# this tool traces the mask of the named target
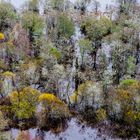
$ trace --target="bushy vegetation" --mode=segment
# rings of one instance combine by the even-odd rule
[[[62,123],[67,125],[66,120],[75,117],[82,122],[87,122],[90,126],[99,125],[111,125],[113,132],[120,137],[127,138],[140,138],[140,24],[139,20],[140,6],[136,1],[119,0],[116,9],[106,8],[105,12],[100,11],[99,7],[100,5],[98,1],[84,0],[77,1],[73,4],[66,0],[29,0],[19,13],[11,3],[4,0],[0,4],[0,129],[4,129],[9,127],[17,127],[23,129],[27,127],[35,126],[46,130],[55,130],[60,132],[59,128],[63,126]],[[88,12],[88,6],[93,5],[93,12]]]

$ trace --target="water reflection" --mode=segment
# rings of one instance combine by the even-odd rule
[[[37,129],[31,129],[23,131],[21,131],[17,129],[13,129],[11,130],[13,139],[16,140],[101,140],[105,139],[110,140],[112,139],[108,136],[99,133],[98,129],[94,128],[95,129],[86,126],[83,124],[78,123],[77,119],[73,118],[74,119],[70,119],[72,120],[68,122],[68,128],[63,132],[58,133],[60,134],[55,134],[50,131],[48,132],[42,130],[35,128]]]

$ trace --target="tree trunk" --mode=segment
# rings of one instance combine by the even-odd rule
[[[140,57],[139,59],[140,55],[139,57],[140,51],[140,44],[138,42],[136,50],[136,66],[139,62],[140,64],[139,60],[140,62]]]
[[[93,54],[93,68],[96,72],[97,69],[96,64],[96,58],[97,54],[96,50]]]

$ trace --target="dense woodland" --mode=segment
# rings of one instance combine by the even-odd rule
[[[105,11],[101,10],[101,2],[94,0],[78,0],[72,3],[68,0],[30,0],[23,5],[18,12],[11,3],[4,0],[0,2],[0,128],[1,132],[13,128],[17,128],[21,130],[29,129],[35,127],[48,131],[50,130],[55,133],[59,133],[66,128],[67,121],[74,117],[89,126],[94,127],[99,125],[104,126],[111,131],[111,135],[122,139],[127,138],[140,138],[140,6],[137,0],[116,0],[116,5],[107,5]],[[24,140],[20,134],[18,140]],[[92,6],[91,10],[87,11],[90,4]]]

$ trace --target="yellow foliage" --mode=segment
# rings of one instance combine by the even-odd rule
[[[15,74],[13,72],[7,71],[3,73],[2,76],[7,77],[15,77]]]
[[[7,44],[9,47],[13,47],[14,46],[13,41],[8,41]]]
[[[70,96],[70,102],[73,103],[77,103],[78,97],[78,95],[76,91]]]
[[[11,104],[11,109],[17,117],[21,119],[25,118],[29,118],[33,116],[36,110],[36,106],[38,102],[36,101],[38,101],[38,97],[40,93],[38,90],[34,89],[31,87],[27,87],[25,88],[20,91],[13,91],[13,92],[9,94],[10,99],[12,106]]]
[[[14,97],[18,96],[18,92],[17,91],[13,91],[13,92],[9,94],[10,99],[13,100],[14,98]]]
[[[140,120],[140,113],[139,108],[140,106],[139,102],[140,104],[139,95],[140,83],[138,81],[130,80],[126,80],[128,81],[123,81],[123,83],[117,88],[116,93],[116,94],[113,100],[114,100],[113,102],[117,101],[120,106],[120,112],[121,116],[125,121],[126,123],[130,125],[134,125],[136,122]]]
[[[20,95],[20,98],[24,97],[28,95],[35,96],[35,95],[39,95],[39,91],[35,89],[34,89],[31,87],[27,87],[23,89],[23,90],[18,93],[17,91],[13,91],[13,92],[9,94],[10,99],[15,99],[19,98]]]
[[[120,89],[117,90],[118,95],[119,96],[117,96],[119,100],[130,100],[132,97],[130,93],[126,90]]]
[[[132,85],[131,86],[132,89],[140,89],[140,82],[138,81],[139,82],[135,83]]]
[[[135,111],[131,110],[130,109],[127,113],[126,111],[125,117],[125,121],[126,119],[127,123],[131,123],[129,124],[134,123],[135,119],[136,121],[137,116]]]
[[[39,91],[35,89],[34,89],[31,87],[27,87],[23,89],[23,93],[26,94],[30,93],[30,94],[34,95],[39,94]]]
[[[44,93],[39,96],[39,101],[47,101],[49,103],[61,103],[59,104],[64,103],[54,95],[49,93]]]
[[[129,91],[140,90],[140,82],[136,80],[132,79],[125,79],[127,80],[123,80],[120,84],[119,88],[122,89],[128,90]]]
[[[50,109],[50,111],[46,113],[50,113],[53,117],[68,117],[70,115],[69,110],[66,104],[64,103],[54,95],[49,93],[44,93],[39,96],[39,101],[43,103],[41,104],[46,107],[44,108],[49,107]]]
[[[125,115],[125,121],[130,124],[134,124],[136,121],[140,121],[140,112],[134,111],[135,110],[130,110],[126,112]]]
[[[0,33],[0,40],[3,40],[5,37],[3,33]]]
[[[99,121],[102,121],[106,119],[107,117],[106,111],[103,109],[98,109],[96,112],[96,117],[98,118],[95,118]]]

